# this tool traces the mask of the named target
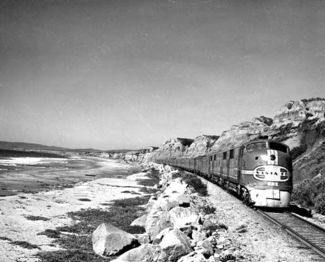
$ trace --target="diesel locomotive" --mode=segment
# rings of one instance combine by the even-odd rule
[[[259,139],[224,151],[211,153],[195,158],[164,159],[159,162],[183,169],[192,172],[235,191],[242,200],[251,205],[258,207],[285,208],[289,206],[290,198],[292,190],[292,160],[289,147],[282,143],[266,139]]]

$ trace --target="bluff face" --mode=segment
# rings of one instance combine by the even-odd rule
[[[325,176],[325,98],[313,98],[296,101],[291,101],[280,107],[273,118],[261,116],[232,126],[229,130],[224,131],[220,136],[213,136],[203,135],[199,136],[194,139],[176,138],[170,139],[156,150],[152,152],[145,158],[151,160],[169,158],[191,158],[211,152],[222,151],[230,147],[234,147],[246,142],[254,140],[262,136],[266,136],[277,141],[282,142],[288,145],[292,151],[294,162],[295,183],[307,178],[312,178],[317,175]]]

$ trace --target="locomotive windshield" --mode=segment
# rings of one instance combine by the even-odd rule
[[[266,142],[262,141],[263,142],[259,142],[248,144],[246,147],[246,151],[248,152],[252,152],[254,151],[266,149]]]
[[[283,144],[275,142],[270,141],[269,144],[269,148],[273,150],[277,150],[280,151],[285,152],[285,153],[289,151],[287,146]]]

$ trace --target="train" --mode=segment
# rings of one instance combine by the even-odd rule
[[[167,158],[158,160],[157,162],[165,164],[188,171],[201,176],[226,188],[234,191],[243,201],[249,205],[257,207],[278,208],[288,208],[290,204],[290,199],[293,186],[292,159],[290,150],[288,146],[282,143],[267,139],[260,139],[248,142],[236,147],[232,147],[226,150],[216,152],[212,152],[205,155],[193,158]]]

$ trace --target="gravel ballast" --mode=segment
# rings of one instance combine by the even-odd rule
[[[273,224],[262,217],[251,208],[244,205],[241,201],[213,183],[203,179],[207,186],[208,187],[209,199],[213,204],[222,221],[228,226],[230,237],[236,240],[236,244],[243,254],[244,260],[242,261],[275,262],[296,262],[321,261],[318,256],[314,255],[313,251],[298,242],[279,227]]]

